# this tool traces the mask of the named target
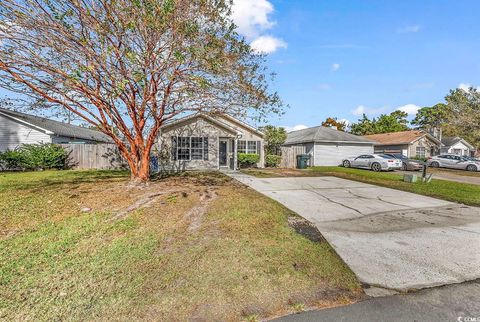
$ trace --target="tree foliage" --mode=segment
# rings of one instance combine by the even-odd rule
[[[340,131],[345,131],[347,126],[346,122],[338,121],[336,117],[328,117],[321,125],[324,127],[335,127]]]
[[[255,54],[245,40],[237,34],[235,26],[230,18],[231,1],[227,0],[94,0],[79,1],[75,0],[1,0],[0,5],[0,87],[25,95],[33,101],[40,101],[53,111],[66,111],[100,130],[112,138],[129,164],[133,179],[147,182],[149,174],[149,157],[160,127],[168,120],[180,114],[201,112],[208,113],[224,112],[239,117],[253,114],[260,118],[271,112],[281,113],[282,105],[277,94],[268,91],[269,79],[265,65],[265,57]]]
[[[449,110],[448,105],[440,103],[430,107],[424,107],[418,110],[416,117],[412,120],[411,124],[419,128],[426,129],[440,127],[444,125],[448,122]]]
[[[277,127],[270,125],[261,128],[262,132],[264,132],[265,136],[264,140],[265,142],[264,149],[265,147],[265,154],[270,155],[280,155],[281,153],[280,146],[286,141],[287,135],[286,130],[282,127]]]
[[[393,132],[405,131],[409,129],[408,124],[407,118],[408,114],[402,111],[397,110],[389,114],[383,114],[376,118],[369,119],[364,113],[362,117],[358,122],[351,125],[351,133],[357,135],[365,135],[386,133]]]

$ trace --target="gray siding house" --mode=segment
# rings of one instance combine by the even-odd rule
[[[471,145],[471,144],[460,137],[442,137],[441,141],[443,145],[441,148],[441,154],[445,153],[454,154],[462,156],[474,156],[475,152],[475,147]]]
[[[159,155],[159,167],[164,170],[208,170],[237,169],[237,153],[249,153],[261,155],[257,167],[264,167],[264,157],[263,153],[264,134],[253,127],[231,116],[224,114],[209,115],[199,113],[175,120],[163,126],[160,130],[158,145]]]
[[[101,132],[77,126],[27,114],[0,108],[0,151],[12,150],[24,144],[51,143],[65,144],[70,143],[112,143],[111,138]]]
[[[335,166],[340,165],[342,161],[347,157],[356,155],[373,153],[374,141],[365,138],[331,128],[320,126],[289,132],[285,143],[282,149],[282,156],[291,160],[284,165],[287,166],[293,166],[294,162],[295,154],[305,153],[312,155],[311,166]]]

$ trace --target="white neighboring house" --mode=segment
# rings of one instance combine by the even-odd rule
[[[111,138],[101,132],[69,124],[27,114],[0,108],[0,151],[13,150],[23,144],[54,143],[61,144],[76,143],[80,144],[111,143],[113,142]]]
[[[443,137],[442,142],[443,146],[441,148],[441,152],[442,154],[446,153],[459,155],[462,156],[473,156],[475,152],[475,147],[460,137]]]
[[[286,140],[283,146],[282,153],[287,152],[286,150],[301,151],[312,156],[311,163],[312,166],[339,166],[346,157],[357,156],[363,154],[372,154],[374,151],[374,146],[375,142],[366,138],[341,131],[331,128],[320,126],[289,132]]]
[[[264,167],[264,134],[257,129],[227,114],[209,114],[197,113],[171,121],[161,127],[158,142],[162,156],[159,161],[160,168],[164,170],[220,170],[224,169],[237,170],[237,153],[259,154],[260,158],[257,167]]]

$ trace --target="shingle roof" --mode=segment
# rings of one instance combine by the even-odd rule
[[[432,136],[423,131],[417,130],[411,130],[409,131],[405,131],[389,133],[380,134],[366,135],[364,137],[372,140],[377,142],[381,145],[390,145],[409,144],[426,135],[430,136],[433,140],[437,140]]]
[[[469,143],[460,137],[453,137],[443,136],[441,142],[446,146],[451,146],[461,141],[471,149],[474,149],[474,147]]]
[[[286,145],[302,143],[317,142],[334,142],[353,143],[374,144],[373,140],[341,131],[321,126],[317,126],[301,130],[289,132],[287,135],[287,138],[284,144]]]
[[[110,143],[114,141],[108,136],[102,132],[81,127],[45,118],[31,115],[6,109],[0,108],[0,115],[4,115],[8,117],[14,118],[44,130],[52,132],[54,135],[89,140],[93,141]]]

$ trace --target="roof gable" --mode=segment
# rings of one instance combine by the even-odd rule
[[[225,130],[233,134],[239,134],[239,132],[235,129],[231,127],[227,124],[208,115],[201,113],[197,113],[195,114],[187,115],[187,116],[177,119],[171,121],[167,123],[161,127],[162,130],[166,130],[172,127],[173,126],[178,126],[184,123],[200,118],[204,119],[212,124]]]
[[[447,136],[442,138],[442,142],[445,146],[449,147],[454,145],[460,142],[462,143],[468,148],[472,150],[474,149],[474,146],[473,146],[468,142],[462,138],[457,136],[458,137],[449,137]]]

